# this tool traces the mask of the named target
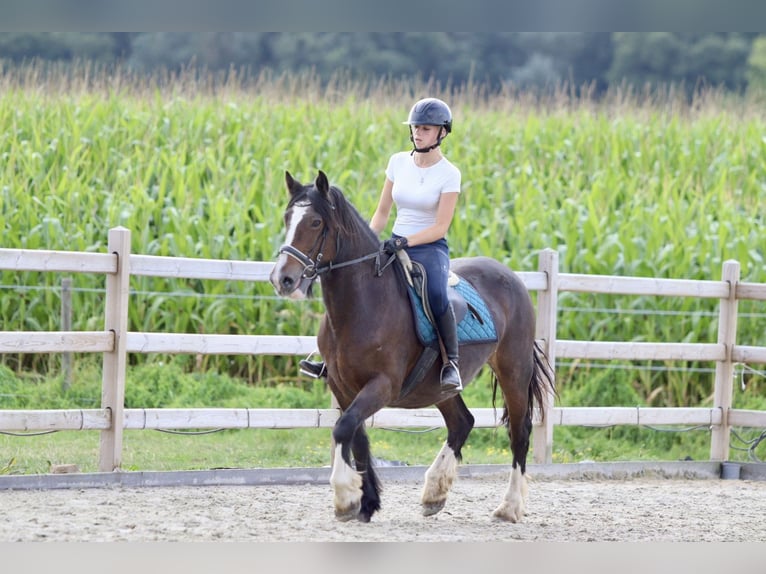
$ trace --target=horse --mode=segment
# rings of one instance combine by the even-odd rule
[[[380,240],[338,187],[330,185],[327,175],[319,169],[313,184],[301,184],[286,170],[284,179],[290,197],[284,213],[285,238],[269,278],[278,296],[299,299],[310,296],[314,282],[319,279],[325,311],[317,336],[318,349],[325,361],[327,383],[341,411],[332,431],[333,446],[330,480],[336,519],[343,521],[355,519],[367,523],[381,506],[381,484],[375,468],[364,421],[386,407],[414,409],[435,405],[442,415],[447,429],[447,440],[426,472],[421,498],[422,514],[429,517],[443,510],[462,458],[461,450],[476,421],[458,392],[442,392],[439,379],[440,364],[437,360],[408,392],[402,393],[404,382],[418,363],[424,345],[418,337],[406,285],[381,247]],[[526,286],[513,271],[493,258],[481,256],[451,259],[450,270],[472,285],[485,301],[497,333],[496,341],[460,346],[459,370],[465,387],[487,364],[492,371],[493,403],[499,386],[505,406],[501,420],[506,427],[512,453],[512,465],[506,493],[492,517],[515,523],[525,515],[527,493],[526,466],[535,403],[545,417],[546,393],[556,393],[550,366],[535,336],[535,310]]]

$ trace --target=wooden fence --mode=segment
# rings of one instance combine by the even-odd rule
[[[766,284],[739,282],[740,270],[737,261],[724,262],[721,281],[681,280],[558,273],[558,253],[548,248],[540,253],[538,272],[519,272],[528,289],[537,292],[537,336],[555,369],[556,359],[655,360],[710,361],[716,364],[714,404],[710,408],[556,407],[549,395],[549,417],[534,416],[533,457],[538,464],[551,462],[554,425],[709,425],[712,430],[710,459],[727,460],[731,426],[766,428],[766,412],[731,409],[735,363],[766,363],[766,347],[736,345],[738,300],[766,300]],[[130,253],[130,231],[120,227],[109,230],[108,253],[0,249],[0,270],[104,274],[106,278],[105,326],[103,331],[0,332],[0,353],[103,353],[102,403],[100,409],[40,410],[0,410],[0,431],[97,430],[101,432],[99,468],[106,473],[121,467],[123,430],[128,429],[278,428],[332,427],[340,413],[330,405],[328,409],[124,409],[124,398],[128,353],[307,355],[316,348],[315,336],[264,336],[128,332],[128,307],[130,276],[144,276],[235,281],[266,281],[274,263],[138,255]],[[575,341],[555,339],[559,292],[567,292],[720,299],[717,341],[707,343]],[[373,427],[425,427],[444,426],[438,410],[434,409],[385,409],[367,421]],[[498,426],[499,413],[490,408],[471,409],[478,427]]]

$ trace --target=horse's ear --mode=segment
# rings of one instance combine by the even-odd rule
[[[286,186],[291,195],[293,195],[295,190],[301,187],[301,184],[295,180],[289,172],[290,171],[285,171],[285,180]]]
[[[315,185],[317,189],[322,195],[322,196],[327,197],[328,195],[330,184],[329,186],[329,181],[325,173],[319,169],[317,177],[315,181]]]

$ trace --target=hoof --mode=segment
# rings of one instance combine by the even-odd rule
[[[423,516],[431,516],[438,513],[445,507],[446,499],[439,501],[434,501],[427,503],[422,503],[422,512]]]
[[[346,522],[355,519],[361,515],[359,514],[360,508],[360,504],[343,509],[337,508],[335,510],[335,515],[336,519],[342,522]]]
[[[508,503],[503,503],[493,512],[492,516],[497,519],[513,523],[517,523],[521,521],[524,513],[522,508],[512,508]]]

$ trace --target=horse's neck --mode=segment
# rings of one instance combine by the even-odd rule
[[[351,267],[335,270],[322,279],[321,284],[323,298],[327,312],[331,316],[343,316],[350,320],[368,321],[371,314],[382,312],[393,312],[394,308],[401,305],[389,305],[389,301],[403,302],[402,291],[397,285],[400,280],[395,269],[391,266],[385,269],[379,277],[375,272],[374,263],[368,262],[358,264],[365,267]]]

